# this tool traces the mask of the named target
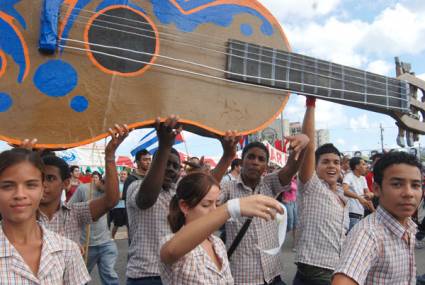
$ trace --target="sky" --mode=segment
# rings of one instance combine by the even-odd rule
[[[383,75],[395,77],[394,57],[399,56],[401,60],[412,64],[412,68],[420,78],[425,78],[425,1],[421,0],[320,0],[260,0],[280,22],[288,38],[292,51],[345,65],[351,66]],[[389,149],[396,147],[397,128],[393,119],[387,116],[363,110],[318,100],[316,111],[316,127],[329,129],[331,141],[343,152],[362,150],[376,150],[381,148],[379,125],[384,127],[384,148]],[[203,138],[194,134],[183,132],[186,143],[175,146],[178,150],[198,156],[205,155],[218,158],[221,154],[221,146],[217,140]],[[293,94],[290,99],[283,113],[283,117],[292,121],[303,121],[305,97]],[[127,155],[147,130],[135,130],[116,152],[121,155]],[[421,137],[420,144],[425,147],[425,139]],[[5,144],[0,144],[0,149],[5,148]]]

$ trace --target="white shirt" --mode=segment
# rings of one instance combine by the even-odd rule
[[[358,177],[352,172],[346,174],[344,178],[343,183],[348,185],[349,187],[349,191],[350,191],[357,194],[357,195],[362,196],[365,194],[364,189],[368,188],[366,180],[364,176],[360,176]],[[364,214],[364,208],[361,204],[358,199],[350,198],[349,201],[349,212],[352,213],[358,214],[363,216]]]

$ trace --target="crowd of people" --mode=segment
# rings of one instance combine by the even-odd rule
[[[308,97],[301,135],[288,137],[290,153],[285,167],[268,172],[269,152],[263,143],[252,142],[245,146],[240,159],[235,159],[238,139],[235,132],[229,131],[220,139],[224,154],[213,170],[202,159],[193,158],[184,163],[173,146],[175,138],[182,130],[177,116],[171,116],[155,125],[160,146],[153,156],[144,149],[135,155],[136,169],[117,173],[114,153],[130,132],[126,125],[116,125],[110,131],[111,139],[105,149],[105,173],[94,172],[89,175],[80,175],[78,166],[70,166],[52,152],[45,152],[19,147],[0,153],[0,213],[2,217],[0,233],[0,258],[1,284],[86,284],[90,279],[90,272],[97,266],[102,284],[119,284],[119,277],[114,267],[119,252],[114,239],[120,226],[128,230],[128,253],[126,279],[128,285],[189,284],[285,284],[281,277],[285,274],[280,254],[270,254],[264,250],[279,247],[278,229],[279,223],[274,220],[286,211],[288,218],[286,230],[292,234],[297,269],[293,285],[400,284],[420,284],[425,278],[416,272],[415,246],[421,246],[425,235],[422,166],[415,156],[401,152],[374,155],[370,169],[363,158],[343,156],[332,143],[315,147],[315,100]]]

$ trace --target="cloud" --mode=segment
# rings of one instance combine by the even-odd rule
[[[340,5],[340,1],[320,1],[319,7],[329,7],[329,9],[317,10],[315,15],[327,15],[328,19],[293,20],[285,18],[285,14],[297,13],[301,17],[311,18],[311,13],[307,7],[315,1],[302,0],[298,1],[286,1],[264,0],[263,3],[278,16],[288,37],[291,46],[298,52],[345,65],[361,68],[373,69],[381,73],[390,71],[389,64],[385,64],[383,59],[404,54],[417,55],[425,51],[425,20],[425,9],[411,9],[412,1],[405,1],[401,4],[394,4],[384,9],[370,21],[355,19],[343,16],[347,13]],[[374,62],[370,61],[374,58]]]
[[[336,147],[340,150],[344,150],[346,147],[346,142],[343,138],[339,138],[337,139],[336,139],[335,143]]]
[[[330,17],[323,25],[316,22],[310,22],[306,24],[293,25],[289,24],[284,26],[286,32],[291,45],[297,52],[333,62],[356,67],[360,67],[367,61],[367,57],[354,50],[359,43],[360,39],[364,37],[367,24],[357,20],[349,22],[342,22],[334,17]]]
[[[349,124],[351,129],[355,130],[355,131],[359,129],[369,129],[371,128],[371,124],[369,122],[367,113],[362,115],[356,118],[350,118],[350,122]]]
[[[315,115],[316,121],[316,129],[327,129],[346,125],[349,119],[344,111],[344,107],[341,105],[321,100],[317,100],[316,105],[316,111]],[[287,107],[285,108],[284,113],[284,118],[288,119],[292,122],[298,121],[301,122],[304,116],[305,110],[305,96],[291,95],[291,100]]]
[[[425,40],[425,22],[423,19],[425,13],[411,10],[401,4],[397,4],[394,6],[386,9],[376,17],[373,23],[367,27],[367,31],[364,37],[359,43],[367,52],[374,53],[381,55],[391,55],[403,53],[418,54],[425,51],[425,47],[423,43]]]
[[[390,64],[389,62],[381,60],[376,60],[371,62],[370,62],[367,66],[366,70],[371,72],[374,73],[382,75],[389,75],[389,74],[393,69],[394,71],[394,64]]]
[[[339,0],[276,0],[260,0],[261,3],[266,6],[269,10],[273,12],[277,18],[281,20],[284,19],[288,20],[288,18],[309,19],[329,14],[343,1]]]

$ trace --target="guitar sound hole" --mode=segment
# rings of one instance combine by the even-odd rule
[[[152,22],[148,20],[145,15],[138,11],[130,8],[119,7],[104,10],[95,16],[89,26],[86,34],[89,48],[92,58],[100,67],[104,71],[108,73],[117,73],[123,75],[137,75],[149,67],[148,63],[154,62],[156,53],[158,52],[157,34]]]

